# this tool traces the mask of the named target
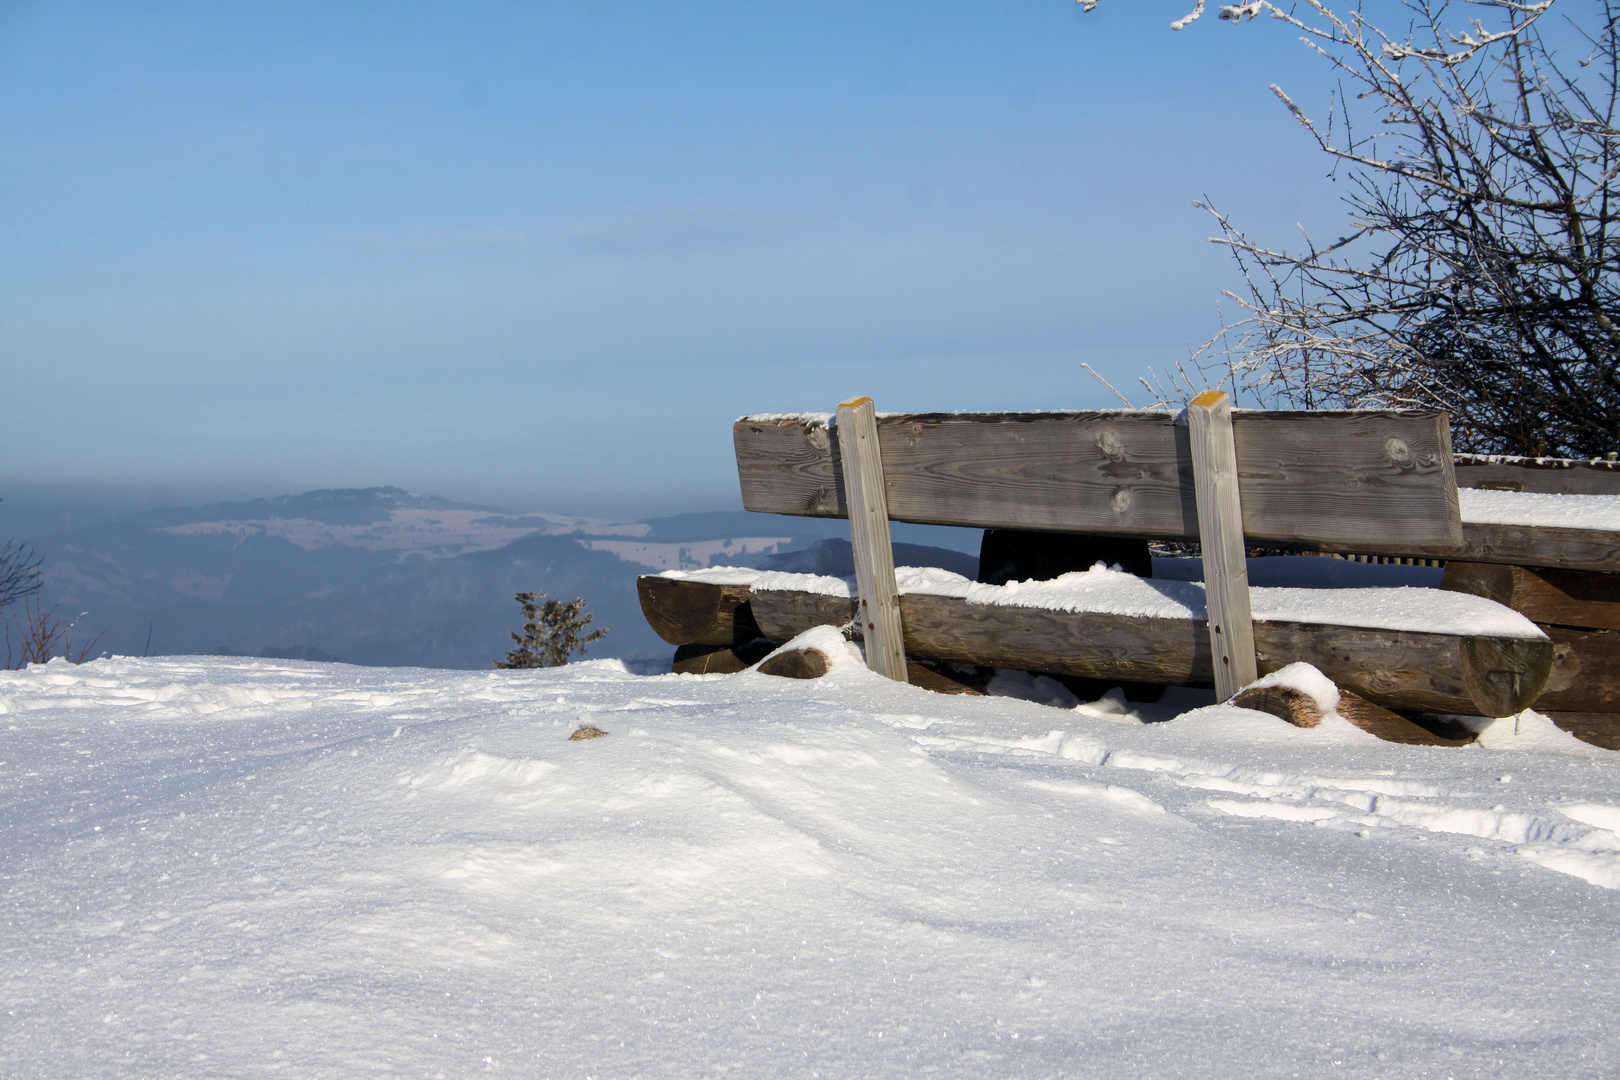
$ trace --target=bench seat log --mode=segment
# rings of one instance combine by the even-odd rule
[[[900,598],[906,652],[914,657],[1127,682],[1209,684],[1213,678],[1207,623],[1203,620],[1143,617],[973,603],[959,598],[906,592]],[[1545,639],[1476,637],[1316,624],[1258,621],[1254,623],[1256,659],[1262,674],[1302,660],[1368,700],[1387,707],[1490,716],[1512,715],[1535,701],[1553,666],[1553,643]],[[755,589],[751,604],[764,634],[782,641],[816,625],[849,626],[856,612],[853,599],[809,592]]]
[[[1548,684],[1537,704],[1538,709],[1584,713],[1620,712],[1620,575],[1458,562],[1447,563],[1442,588],[1485,597],[1511,608],[1537,623],[1554,643],[1554,662]]]
[[[1547,686],[1537,704],[1538,711],[1555,710],[1584,713],[1620,713],[1620,631],[1584,630],[1549,625],[1542,627],[1554,643],[1554,661]]]
[[[1584,629],[1620,630],[1620,575],[1587,573],[1567,570],[1449,561],[1446,567],[1441,588],[1484,597],[1511,608],[1537,623]]]
[[[688,582],[651,575],[638,577],[637,590],[643,613],[652,629],[667,643],[678,646],[695,645],[726,646],[744,644],[761,636],[748,607],[749,589],[747,585]]]

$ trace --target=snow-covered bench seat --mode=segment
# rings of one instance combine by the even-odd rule
[[[1380,553],[1444,558],[1463,562],[1520,565],[1620,574],[1620,494],[1570,494],[1462,489],[1458,491],[1463,535],[1462,545],[1452,549]]]
[[[1251,588],[1257,660],[1262,674],[1304,660],[1361,697],[1391,708],[1489,716],[1511,715],[1530,705],[1548,677],[1553,644],[1533,622],[1502,605],[1478,596],[1427,588]],[[989,586],[937,568],[901,567],[897,573],[906,654],[912,657],[1131,682],[1175,684],[1208,683],[1213,673],[1202,582],[1142,578],[1101,567],[1048,580]],[[644,578],[643,597],[659,590],[666,608],[714,612],[711,622],[747,601],[754,625],[769,639],[786,640],[815,625],[847,626],[856,637],[854,579],[717,566]]]

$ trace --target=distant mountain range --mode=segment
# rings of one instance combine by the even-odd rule
[[[841,521],[734,512],[683,514],[628,523],[548,514],[519,514],[386,488],[316,490],[301,495],[144,512],[34,540],[44,559],[44,600],[69,618],[84,610],[78,630],[108,630],[97,649],[126,655],[218,653],[448,668],[486,668],[511,647],[508,634],[522,622],[514,593],[537,590],[562,599],[585,598],[597,625],[614,627],[589,655],[634,658],[667,657],[673,650],[654,635],[640,613],[634,585],[637,575],[664,569],[776,563],[783,568],[834,571],[848,559],[847,525]],[[899,560],[972,570],[973,556],[925,544],[971,547],[974,537],[961,531],[899,525],[895,539],[911,542]]]

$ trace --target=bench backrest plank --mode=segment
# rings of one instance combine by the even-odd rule
[[[1188,429],[1164,412],[1071,412],[1067,413],[933,413],[888,415],[877,420],[891,519],[932,524],[1196,539],[1198,526]],[[1237,412],[1233,417],[1245,534],[1255,540],[1455,546],[1463,541],[1446,417],[1439,412]],[[809,418],[742,418],[733,429],[744,504],[748,510],[804,516],[847,517],[838,451],[824,420]]]
[[[1532,458],[1456,454],[1455,467],[1459,487],[1556,494],[1620,495],[1620,461]]]

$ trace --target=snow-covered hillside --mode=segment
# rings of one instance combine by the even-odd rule
[[[1464,750],[1385,744],[1339,722],[1301,731],[1263,714],[1198,705],[1186,690],[1153,707],[1106,700],[1070,710],[1009,698],[950,698],[887,682],[848,662],[816,682],[757,676],[638,676],[607,660],[559,670],[466,673],[210,658],[58,663],[0,676],[0,818],[5,850],[0,1074],[10,1077],[474,1076],[685,1077],[1614,1076],[1620,1060],[1613,1022],[1620,1000],[1620,756],[1575,741],[1531,715],[1499,722]],[[1005,689],[1038,697],[1046,687],[1010,680]],[[608,737],[570,741],[584,723]]]
[[[672,650],[645,624],[634,583],[640,573],[720,562],[756,565],[773,553],[808,547],[848,531],[845,522],[737,512],[693,513],[623,523],[540,513],[516,514],[388,488],[330,490],[202,507],[146,511],[47,537],[29,536],[44,557],[44,603],[85,615],[79,626],[90,636],[105,630],[97,649],[126,654],[226,653],[348,661],[352,663],[481,669],[505,654],[520,623],[514,593],[539,590],[564,599],[585,598],[597,625],[614,629],[590,654],[599,657],[667,657]],[[896,526],[896,536],[975,547],[978,533],[924,526]],[[932,565],[956,553],[901,544],[915,565]]]

